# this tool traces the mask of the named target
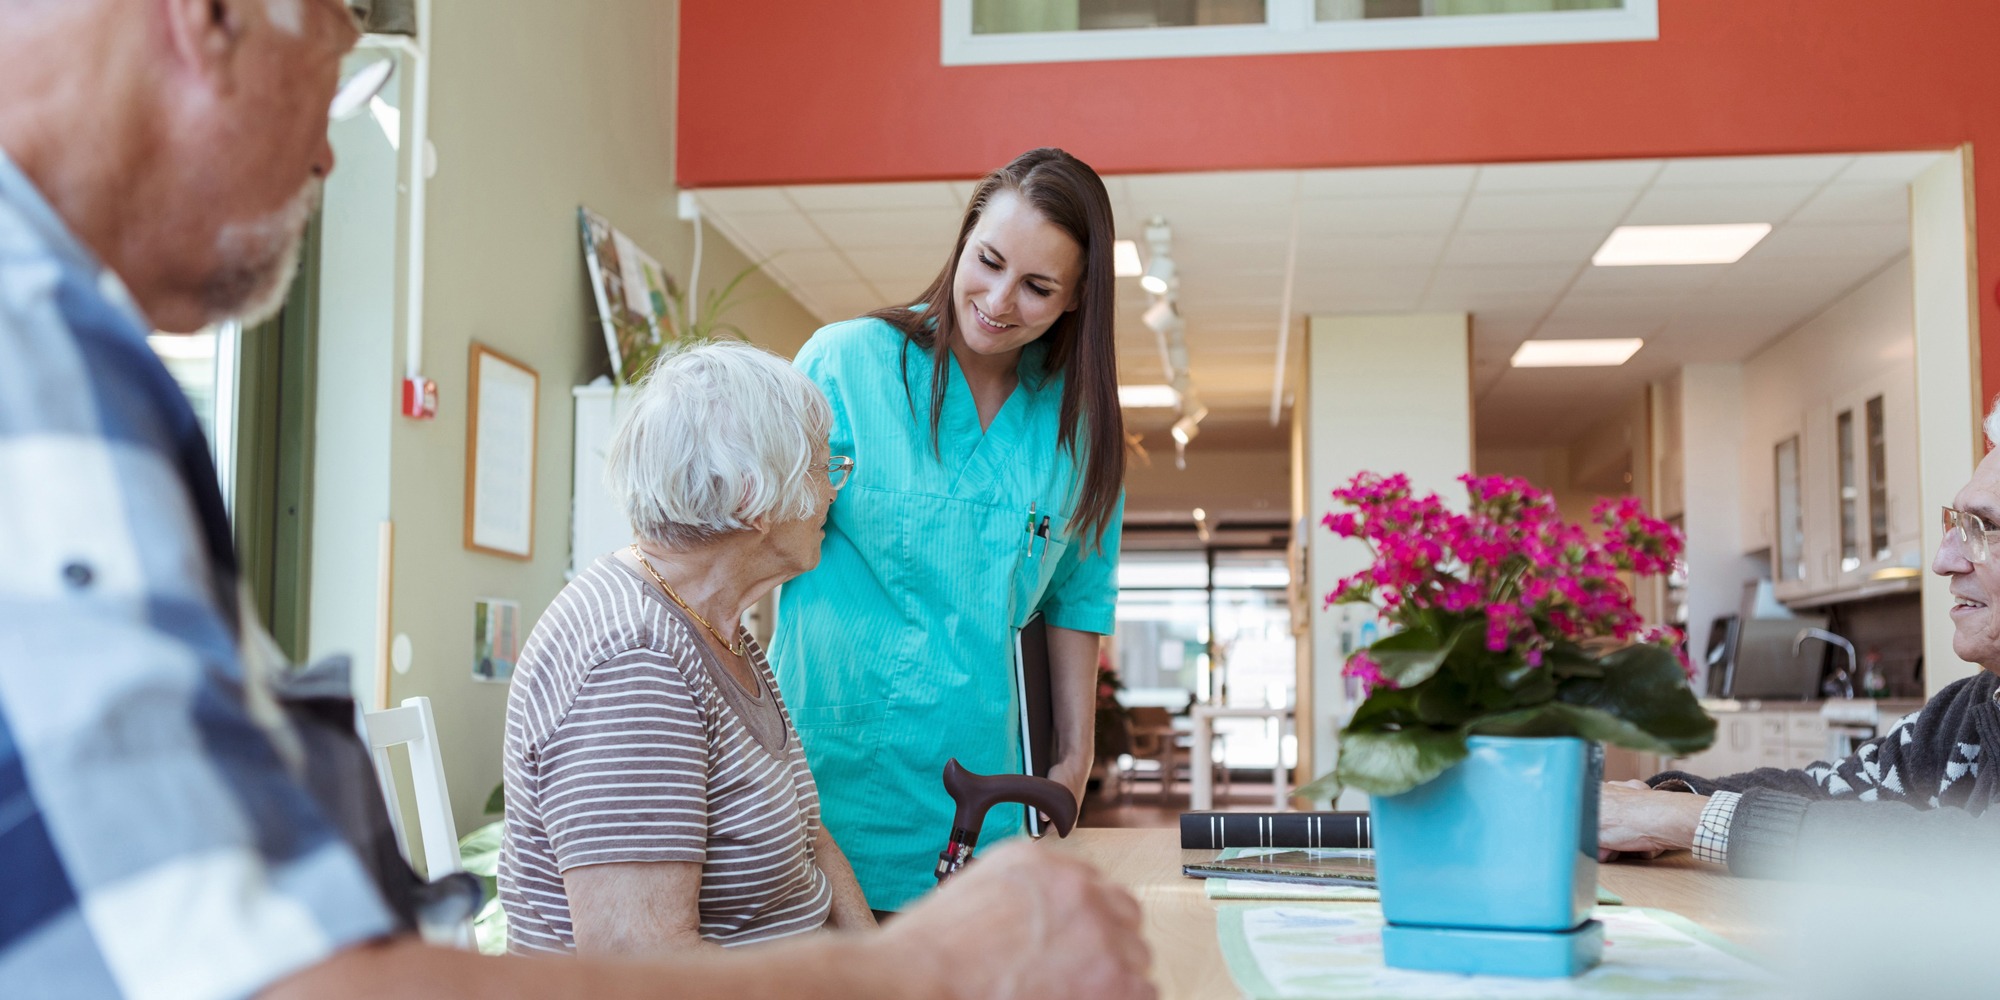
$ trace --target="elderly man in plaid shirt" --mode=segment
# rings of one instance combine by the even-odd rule
[[[659,964],[492,958],[427,947],[410,935],[409,871],[357,836],[338,803],[370,802],[351,785],[330,795],[308,766],[330,756],[287,721],[242,636],[261,634],[237,602],[237,567],[206,444],[188,405],[145,343],[149,329],[192,330],[226,317],[253,315],[280,302],[318,186],[334,165],[325,132],[340,59],[359,37],[349,9],[336,0],[0,0],[0,456],[0,998],[305,996],[1151,996],[1134,901],[1082,867],[1027,848],[1002,851],[879,935],[821,938],[748,956]]]

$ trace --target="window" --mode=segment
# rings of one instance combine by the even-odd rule
[[[942,62],[947,65],[1021,63],[1252,54],[1648,40],[1658,38],[1657,0],[942,0]]]
[[[237,383],[236,355],[241,331],[237,324],[225,322],[188,335],[155,333],[147,341],[187,397],[209,443],[211,455],[221,485],[225,506],[233,516],[235,503],[232,475],[235,463]]]
[[[1297,665],[1288,596],[1290,575],[1284,550],[1196,551],[1127,551],[1120,559],[1115,654],[1127,704],[1163,705],[1178,710],[1191,700],[1241,706],[1283,706],[1293,704]],[[1232,769],[1269,770],[1278,759],[1293,762],[1296,752],[1295,738],[1281,737],[1274,723],[1257,719],[1218,719],[1215,726],[1226,764]]]

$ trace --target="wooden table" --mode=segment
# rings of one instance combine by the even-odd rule
[[[1163,999],[1207,1000],[1241,995],[1229,976],[1219,945],[1216,926],[1217,902],[1207,899],[1202,881],[1181,876],[1180,865],[1186,861],[1212,859],[1217,852],[1180,850],[1177,829],[1086,829],[1080,829],[1064,841],[1044,841],[1090,862],[1113,881],[1133,891],[1144,911],[1145,935],[1154,955],[1154,974]],[[1690,855],[1681,852],[1652,862],[1601,865],[1600,882],[1633,906],[1655,907],[1676,912],[1728,939],[1752,948],[1769,941],[1753,916],[1757,882],[1734,879],[1716,867],[1694,861]]]

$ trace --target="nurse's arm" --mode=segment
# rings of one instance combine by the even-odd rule
[[[1047,630],[1049,648],[1054,724],[1057,746],[1049,777],[1071,788],[1081,804],[1094,758],[1095,702],[1101,635],[1051,626]]]
[[[693,862],[625,862],[572,867],[564,873],[565,891],[569,901],[577,954],[638,956],[685,955],[722,951],[720,946],[701,937],[699,930],[699,896],[703,865]]]
[[[877,923],[849,863],[822,821],[813,844],[815,860],[831,889],[832,901],[828,922],[831,927],[842,930],[874,929]]]

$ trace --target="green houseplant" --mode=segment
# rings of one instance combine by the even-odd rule
[[[1363,473],[1332,496],[1349,510],[1326,515],[1322,523],[1337,536],[1365,542],[1376,556],[1368,568],[1339,582],[1325,603],[1370,605],[1392,631],[1348,659],[1343,673],[1360,681],[1367,695],[1341,732],[1336,770],[1300,790],[1302,798],[1331,799],[1345,785],[1376,795],[1400,794],[1428,781],[1465,757],[1470,736],[1574,736],[1649,752],[1685,756],[1710,745],[1716,726],[1696,702],[1676,631],[1647,627],[1635,609],[1627,576],[1665,575],[1684,545],[1675,528],[1646,516],[1634,498],[1602,501],[1592,512],[1602,537],[1562,520],[1551,497],[1518,479],[1464,476],[1469,509],[1452,511],[1436,495],[1414,496],[1406,477]]]
[[[1370,793],[1384,918],[1383,957],[1390,966],[1435,971],[1554,977],[1578,975],[1602,957],[1602,925],[1589,919],[1596,887],[1597,805],[1605,743],[1680,756],[1706,748],[1716,728],[1694,698],[1677,632],[1647,626],[1635,608],[1628,578],[1668,573],[1683,549],[1677,530],[1646,515],[1634,498],[1602,501],[1592,512],[1599,534],[1563,521],[1550,497],[1517,479],[1465,476],[1466,510],[1456,512],[1434,495],[1416,496],[1405,477],[1362,474],[1332,496],[1348,509],[1325,517],[1332,533],[1370,546],[1373,564],[1340,582],[1326,602],[1364,605],[1392,628],[1390,634],[1351,655],[1343,668],[1367,693],[1341,732],[1335,771],[1299,792],[1306,797],[1332,797],[1345,785]]]
[[[634,343],[625,353],[616,381],[621,385],[634,385],[648,372],[661,353],[670,345],[680,345],[727,337],[746,339],[741,328],[722,319],[726,313],[741,303],[737,296],[743,282],[762,268],[760,260],[743,269],[719,287],[710,289],[700,300],[700,308],[694,311],[688,294],[669,277],[662,276],[666,286],[658,298],[665,298],[664,307],[656,322],[622,311],[614,322],[620,327],[620,341]],[[628,332],[641,335],[627,337]]]

